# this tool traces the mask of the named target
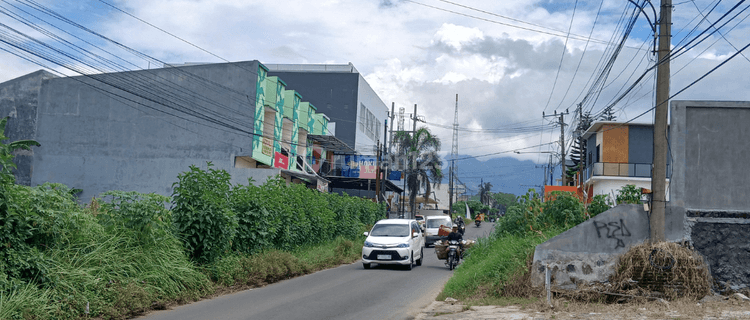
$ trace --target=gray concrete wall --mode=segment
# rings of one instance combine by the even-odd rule
[[[750,158],[750,102],[712,101],[671,101],[670,147],[674,161],[670,192],[671,199],[667,209],[674,216],[682,216],[684,221],[683,235],[707,260],[715,280],[735,289],[750,287],[750,243],[747,236],[750,232],[750,185],[747,181]]]
[[[39,100],[37,123],[37,140],[43,145],[34,152],[32,185],[48,182],[57,182],[82,189],[81,200],[85,202],[104,191],[113,190],[148,192],[170,195],[178,174],[195,165],[205,169],[207,161],[211,161],[216,169],[224,169],[230,172],[234,183],[246,183],[254,170],[234,168],[234,156],[251,156],[252,135],[207,121],[179,111],[209,116],[227,122],[248,132],[252,132],[258,61],[237,63],[188,66],[99,75],[94,78],[83,77],[49,79],[42,87]],[[95,79],[118,86],[114,88]]]
[[[552,273],[553,286],[564,289],[573,289],[579,281],[605,281],[614,271],[614,267],[618,256],[627,251],[629,247],[642,243],[649,235],[648,217],[642,205],[627,205],[617,206],[586,221],[537,246],[534,254],[531,278],[533,286],[544,286],[545,269],[548,265]]]
[[[41,70],[0,84],[0,117],[10,117],[5,127],[5,136],[9,138],[5,143],[19,140],[36,139],[37,110],[39,94],[44,80],[57,77],[46,71]],[[33,169],[32,165],[35,147],[30,150],[18,150],[14,152],[14,162],[18,168],[13,170],[17,184],[30,185]]]

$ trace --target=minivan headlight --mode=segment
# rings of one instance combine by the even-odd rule
[[[407,243],[404,243],[400,244],[396,247],[401,248],[408,248],[409,246],[409,244]]]
[[[365,248],[366,247],[374,247],[374,244],[372,242],[366,241],[364,243]]]

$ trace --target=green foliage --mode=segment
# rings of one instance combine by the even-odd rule
[[[622,204],[624,203],[629,204],[641,204],[641,197],[642,193],[641,189],[629,184],[624,186],[619,191],[618,189],[618,194],[616,198],[616,204]]]
[[[591,202],[587,208],[590,217],[594,217],[599,214],[610,209],[611,207],[608,202],[606,195],[597,195],[593,197]]]
[[[31,150],[31,146],[40,146],[40,144],[33,140],[22,140],[16,141],[6,144],[1,142],[9,139],[5,135],[5,130],[9,117],[5,117],[0,120],[0,184],[11,184],[15,181],[12,171],[12,169],[17,167],[13,161],[14,156],[12,152],[18,149]]]
[[[431,133],[427,127],[421,127],[411,134],[404,132],[397,132],[394,136],[394,144],[398,146],[397,152],[391,155],[390,162],[396,164],[401,163],[397,159],[401,156],[401,161],[405,160],[409,167],[403,168],[406,173],[406,184],[409,191],[409,201],[412,211],[416,210],[415,200],[421,188],[425,189],[426,198],[428,198],[432,191],[431,180],[433,185],[438,186],[438,182],[443,178],[441,157],[438,155],[441,145],[440,139],[435,135]]]
[[[555,191],[551,193],[551,200],[544,202],[542,212],[539,216],[540,223],[544,224],[543,228],[556,227],[566,229],[579,224],[585,220],[584,209],[584,204],[570,192]]]
[[[7,178],[0,186],[0,319],[128,318],[169,302],[194,300],[211,293],[215,287],[203,270],[221,283],[264,284],[359,259],[363,229],[385,216],[385,205],[359,198],[321,193],[297,184],[287,186],[283,180],[273,179],[262,186],[230,186],[228,174],[222,170],[213,170],[209,162],[207,171],[194,167],[178,177],[172,201],[174,215],[164,207],[170,198],[159,195],[117,191],[106,192],[84,209],[76,203],[75,191],[61,184],[49,184],[33,187],[15,185]],[[234,243],[245,243],[234,246],[235,252],[228,250]],[[237,229],[242,230],[241,235],[233,236]],[[84,312],[88,303],[90,312],[87,316]]]
[[[33,188],[16,185],[6,185],[3,194],[0,215],[0,253],[1,259],[0,266],[10,278],[15,278],[23,282],[35,279],[44,283],[49,280],[47,275],[50,261],[43,256],[43,251],[59,243],[65,243],[66,237],[70,232],[75,230],[73,214],[78,207],[66,186],[58,184],[44,184]]]
[[[181,238],[189,256],[196,261],[203,263],[214,261],[222,254],[231,248],[231,241],[236,231],[237,222],[236,217],[230,209],[229,198],[231,187],[229,174],[224,170],[212,169],[213,163],[207,162],[207,171],[191,165],[189,171],[178,174],[178,181],[173,184],[172,206],[174,227]]]
[[[491,193],[491,196],[500,207],[506,209],[518,203],[517,199],[518,197],[513,194],[499,192],[497,193]]]
[[[316,245],[304,246],[292,251],[270,250],[251,255],[243,253],[235,253],[225,256],[208,266],[207,270],[214,281],[225,286],[243,285],[252,286],[258,286],[313,272],[345,263],[351,263],[360,259],[362,243],[364,239],[354,241],[339,237],[333,240]]]
[[[436,300],[443,300],[447,297],[452,297],[461,300],[471,299],[483,295],[499,296],[503,288],[513,275],[524,270],[527,255],[534,250],[535,246],[558,234],[560,230],[547,230],[543,234],[523,235],[512,235],[508,234],[492,236],[488,238],[479,238],[476,244],[468,250],[466,258],[446,284]]]
[[[471,213],[471,219],[473,219],[479,214],[483,211],[489,210],[489,206],[484,205],[477,200],[471,200],[467,202]],[[453,204],[453,209],[458,213],[456,214],[466,218],[466,207],[467,201],[459,201]]]
[[[272,249],[293,250],[302,246],[313,245],[332,240],[337,237],[352,239],[356,238],[363,226],[372,224],[385,216],[385,207],[370,201],[355,197],[343,196],[335,194],[324,194],[300,184],[292,184],[287,186],[285,180],[278,178],[269,179],[263,186],[237,186],[233,189],[230,199],[231,207],[238,217],[238,232],[233,243],[233,250],[250,254]]]
[[[498,221],[495,227],[497,234],[523,235],[529,232],[536,232],[551,229],[561,229],[565,230],[581,223],[586,220],[584,204],[570,192],[552,192],[549,200],[542,202],[539,194],[533,189],[529,189],[526,195],[519,197],[519,204],[508,208],[504,217]]]
[[[166,234],[155,243],[145,246],[143,242],[144,228],[138,228],[138,223],[125,224],[126,217],[142,217],[144,213],[137,210],[148,208],[164,213],[163,197],[125,193],[110,204],[113,208],[99,210],[98,201],[92,202],[92,206],[85,210],[78,206],[68,187],[57,184],[45,184],[35,187],[13,185],[6,189],[6,197],[11,200],[5,211],[0,211],[4,236],[1,251],[4,256],[0,265],[0,319],[64,319],[83,318],[86,302],[90,304],[90,316],[97,318],[124,318],[150,308],[159,301],[194,299],[209,293],[212,288],[206,277],[196,270],[186,256],[180,243],[176,237]],[[99,224],[100,219],[110,219],[106,226]],[[169,225],[161,224],[162,230],[169,230]],[[155,204],[149,200],[161,200]]]
[[[101,205],[102,212],[98,215],[99,223],[110,230],[118,227],[132,230],[139,242],[145,245],[154,245],[159,243],[172,236],[171,213],[164,207],[170,200],[166,196],[155,194],[142,194],[137,192],[109,191],[102,194],[103,200],[109,199],[109,202],[103,202]]]
[[[539,230],[539,215],[541,214],[542,206],[541,198],[535,189],[529,189],[526,194],[518,198],[518,204],[507,209],[504,217],[498,220],[498,223],[495,225],[496,233],[501,234],[507,234],[522,235],[531,231]]]

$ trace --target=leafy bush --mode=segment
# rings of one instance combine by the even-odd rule
[[[541,213],[542,208],[542,204],[540,196],[534,189],[529,189],[526,194],[518,198],[518,204],[507,209],[504,217],[498,221],[495,227],[497,234],[509,234],[522,235],[529,231],[539,230],[539,222],[538,218]]]
[[[30,281],[35,279],[43,283],[48,281],[47,273],[50,261],[43,256],[42,251],[54,246],[59,242],[66,242],[66,236],[76,229],[72,214],[79,208],[66,186],[59,184],[46,184],[34,187],[15,185],[5,185],[2,198],[4,202],[1,207],[5,209],[0,211],[0,244],[0,255],[2,259],[0,266],[9,277],[24,281]]]
[[[152,193],[150,194],[142,194],[137,192],[109,191],[101,194],[105,201],[108,197],[110,201],[101,203],[102,212],[97,216],[100,224],[109,229],[113,229],[116,226],[132,230],[141,244],[148,245],[152,245],[157,244],[172,236],[171,213],[165,208],[165,204],[169,202],[169,198],[165,196]]]
[[[588,205],[587,209],[590,217],[594,217],[601,213],[610,209],[611,208],[607,200],[607,195],[597,195],[593,197],[592,202]]]
[[[332,240],[337,237],[355,239],[364,225],[372,224],[385,215],[385,206],[364,199],[334,194],[324,194],[300,184],[287,185],[283,179],[277,177],[270,179],[261,186],[236,186],[232,191],[230,198],[231,209],[238,215],[238,231],[232,247],[236,251],[252,254],[270,249],[293,250],[302,246],[313,245]]]
[[[554,191],[550,200],[544,202],[542,211],[539,217],[540,222],[545,224],[545,228],[554,227],[561,227],[566,229],[579,224],[585,220],[584,210],[584,206],[582,202],[570,192],[566,192]]]
[[[207,170],[203,170],[191,164],[189,171],[178,174],[178,181],[173,184],[172,206],[174,227],[181,238],[189,256],[196,261],[204,263],[213,261],[230,248],[232,239],[236,231],[237,220],[234,214],[229,208],[229,196],[231,187],[229,174],[224,170],[211,169],[213,163],[207,162]]]
[[[642,193],[641,189],[629,184],[622,187],[618,192],[616,199],[617,204],[641,204],[641,197]]]

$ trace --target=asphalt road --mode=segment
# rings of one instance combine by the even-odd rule
[[[452,274],[442,260],[438,260],[433,248],[424,248],[425,259],[422,266],[415,266],[413,270],[409,271],[402,267],[374,265],[372,269],[365,270],[360,262],[335,268],[257,288],[177,307],[171,310],[159,311],[150,314],[140,319],[179,319],[183,320],[198,319],[387,319],[411,319],[433,301]],[[465,239],[474,239],[487,235],[495,225],[491,223],[483,223],[479,228],[467,223]]]

